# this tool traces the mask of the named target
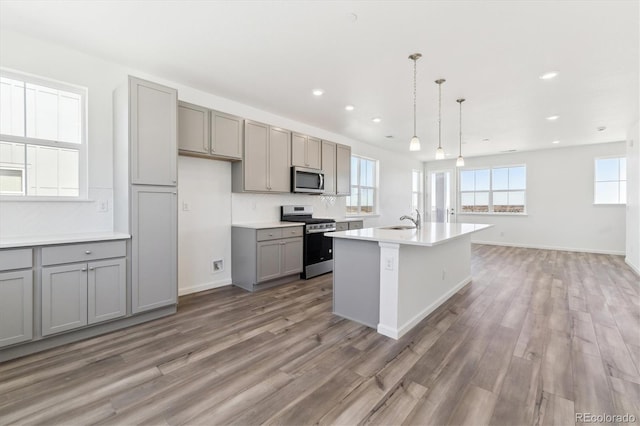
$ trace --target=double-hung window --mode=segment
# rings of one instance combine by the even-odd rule
[[[460,208],[462,213],[525,213],[526,187],[526,166],[508,166],[460,171]]]
[[[626,204],[626,157],[616,157],[614,158],[596,158],[595,164],[594,204]]]
[[[411,211],[422,210],[424,206],[423,205],[423,171],[413,169],[412,172],[412,182],[411,205]]]
[[[86,197],[86,113],[87,89],[27,75],[0,70],[0,197]]]
[[[351,191],[350,196],[346,197],[346,213],[352,215],[362,215],[375,214],[377,211],[377,184],[378,179],[377,175],[378,161],[373,159],[352,155],[351,158]]]

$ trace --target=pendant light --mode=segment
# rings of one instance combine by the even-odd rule
[[[439,141],[438,147],[436,151],[435,158],[436,160],[440,160],[445,158],[445,153],[441,145],[441,90],[442,84],[447,80],[443,79],[439,79],[434,82],[439,85],[439,105],[438,128],[438,143]]]
[[[456,166],[459,167],[463,167],[465,164],[464,159],[461,153],[462,137],[462,104],[465,100],[464,98],[460,98],[455,101],[459,103],[460,117],[459,121],[460,119],[459,127],[460,125],[459,140],[459,155],[456,162]]]
[[[412,151],[421,151],[420,141],[417,135],[416,128],[416,66],[417,60],[421,58],[422,55],[419,53],[415,53],[409,56],[409,57],[414,63],[413,96],[413,102],[414,134],[410,141],[409,150]]]

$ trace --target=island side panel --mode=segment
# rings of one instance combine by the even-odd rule
[[[377,327],[379,319],[380,273],[380,252],[377,242],[334,238],[333,245],[334,268],[333,275],[333,310],[334,314],[353,320],[373,328]]]
[[[471,235],[465,235],[442,244],[430,247],[424,247],[408,245],[401,245],[400,251],[398,306],[398,333],[401,337],[414,326],[471,281],[471,270],[470,266],[471,250]]]

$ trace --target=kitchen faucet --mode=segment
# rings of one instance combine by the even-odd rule
[[[416,218],[415,220],[412,216],[404,215],[399,218],[399,220],[403,220],[407,219],[413,222],[416,228],[420,228],[421,226],[421,217],[418,209],[416,209]]]

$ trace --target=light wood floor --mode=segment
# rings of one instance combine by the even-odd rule
[[[331,274],[253,294],[227,287],[181,298],[178,315],[2,364],[0,364],[0,424],[243,424],[360,424],[575,424],[575,413],[640,415],[640,302],[638,277],[616,256],[485,246],[473,246],[473,281],[402,339],[395,342],[353,322],[331,315]]]

